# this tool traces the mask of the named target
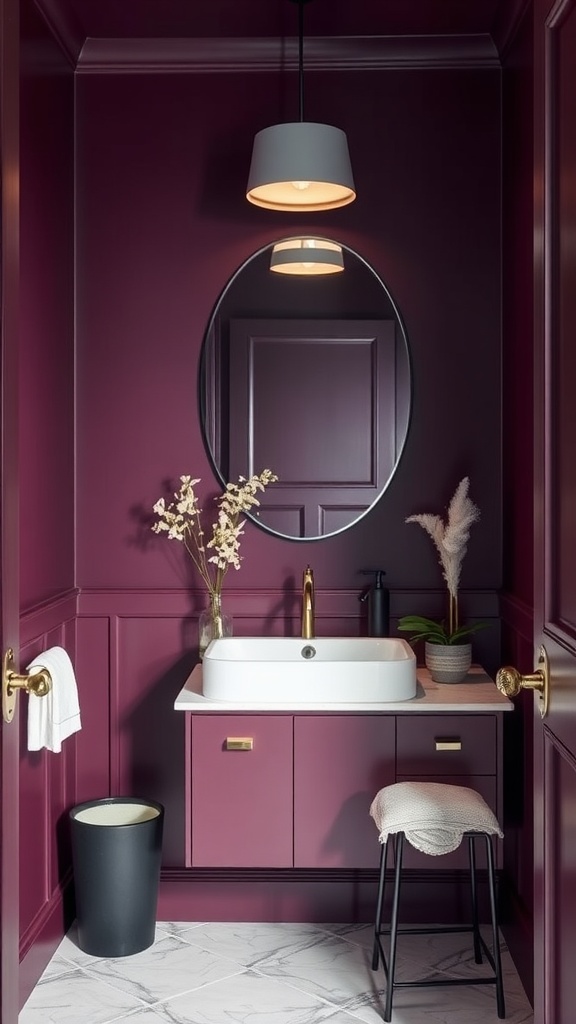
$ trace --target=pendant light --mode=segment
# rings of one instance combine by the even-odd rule
[[[297,237],[280,241],[274,245],[271,257],[270,270],[279,273],[290,275],[300,275],[305,276],[334,274],[344,270],[342,248],[339,244],[323,238],[303,237]]]
[[[260,131],[255,135],[246,196],[249,202],[267,209],[301,213],[335,209],[351,203],[356,197],[346,135],[341,129],[328,125],[304,121],[303,58],[303,7],[310,0],[289,0],[299,5],[299,121],[271,126]]]

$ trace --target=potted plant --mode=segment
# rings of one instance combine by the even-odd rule
[[[472,651],[469,637],[488,624],[483,622],[465,625],[459,623],[458,590],[463,559],[466,552],[471,525],[480,518],[480,511],[468,496],[469,478],[465,477],[459,484],[449,504],[446,523],[437,515],[429,514],[413,515],[406,519],[406,523],[415,522],[421,525],[429,534],[435,544],[448,590],[448,620],[437,621],[417,615],[404,616],[399,620],[398,631],[410,634],[411,642],[425,641],[425,662],[435,682],[459,682],[464,679],[471,665]]]

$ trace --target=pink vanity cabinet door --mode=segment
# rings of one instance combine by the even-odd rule
[[[289,716],[201,714],[192,716],[191,753],[191,794],[192,866],[197,867],[293,867],[292,823],[293,803],[293,718]],[[239,737],[252,738],[253,750],[227,750],[227,740]]]
[[[294,866],[312,868],[376,868],[379,862],[380,850],[376,828],[369,814],[370,804],[378,789],[395,781],[395,716],[330,714],[314,716],[296,715],[294,729]]]

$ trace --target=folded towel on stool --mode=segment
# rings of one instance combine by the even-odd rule
[[[479,793],[467,787],[440,783],[402,782],[386,786],[378,792],[371,805],[370,814],[379,830],[379,841],[385,844],[390,834],[403,832],[411,845],[422,852],[432,855],[442,855],[457,849],[465,832],[472,831],[485,832],[503,837],[497,818]]]
[[[62,741],[81,728],[80,712],[76,679],[71,661],[66,651],[60,647],[53,647],[39,655],[26,667],[29,674],[45,668],[50,674],[52,685],[47,695],[40,697],[30,692],[28,699],[28,750],[38,750],[44,747],[54,752],[60,752]]]

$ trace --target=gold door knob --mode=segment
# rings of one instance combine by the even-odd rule
[[[17,695],[20,689],[40,697],[46,696],[51,690],[52,682],[49,671],[45,669],[40,669],[34,673],[20,674],[16,672],[14,661],[14,652],[10,647],[4,654],[2,665],[2,709],[4,721],[10,723],[14,715]]]
[[[549,701],[550,675],[548,654],[542,645],[539,651],[538,665],[533,674],[522,675],[515,667],[505,666],[498,670],[496,677],[496,685],[500,691],[510,698],[518,695],[522,689],[530,689],[538,691],[540,703],[540,712],[543,719],[547,713]]]

